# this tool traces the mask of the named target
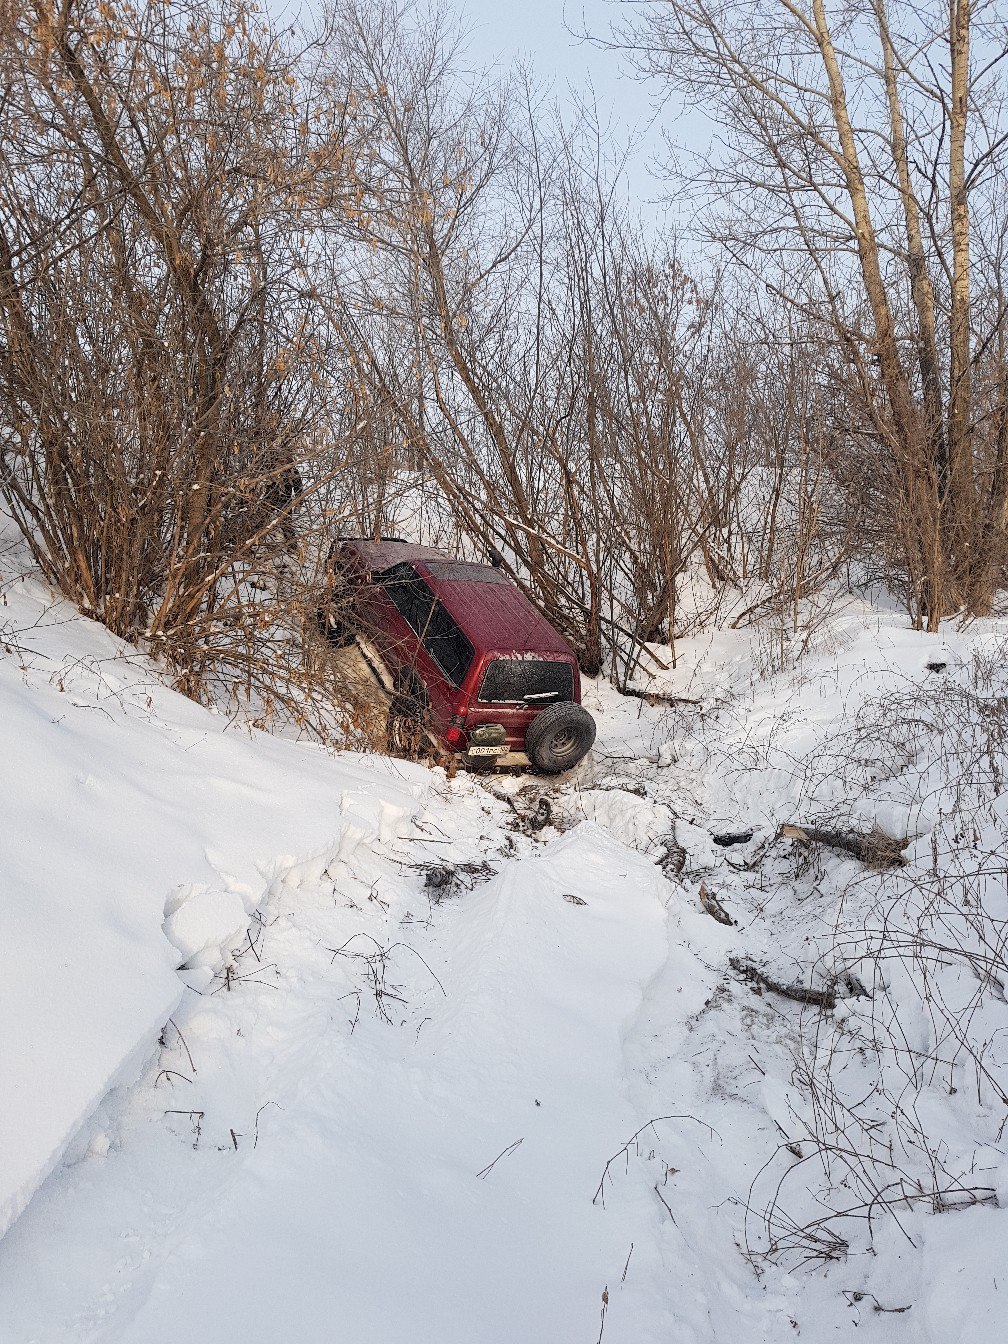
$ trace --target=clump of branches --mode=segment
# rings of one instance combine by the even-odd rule
[[[674,234],[646,233],[621,199],[619,159],[585,107],[573,132],[525,79],[468,76],[450,19],[383,0],[351,0],[312,34],[270,23],[248,0],[187,0],[168,6],[34,0],[0,9],[0,491],[48,580],[92,616],[153,651],[189,695],[239,687],[247,703],[310,703],[312,731],[334,714],[334,676],[311,632],[332,535],[402,529],[478,558],[494,558],[575,646],[589,675],[607,665],[625,685],[645,655],[660,669],[674,664],[676,637],[723,620],[764,626],[767,671],[808,647],[819,599],[851,579],[884,579],[931,628],[951,609],[986,610],[1005,571],[1008,430],[997,60],[973,75],[957,30],[950,88],[923,67],[947,33],[938,20],[876,5],[863,24],[880,57],[870,70],[829,29],[823,5],[803,22],[786,6],[787,51],[754,40],[748,9],[729,6],[721,22],[700,0],[675,0],[634,46],[650,72],[678,82],[727,127],[723,158],[697,177],[707,193],[708,258],[688,267]],[[972,31],[989,46],[995,29],[981,6]]]
[[[1005,360],[1005,45],[1002,19],[993,3],[946,6],[909,0],[876,0],[854,9],[822,0],[669,1],[640,8],[612,38],[647,75],[671,87],[719,127],[710,152],[694,159],[687,176],[696,193],[706,239],[797,322],[799,341],[812,334],[820,355],[821,381],[830,394],[838,466],[865,543],[864,554],[903,595],[916,620],[933,631],[951,611],[988,612],[1008,560],[1008,384]]]
[[[844,1014],[804,1011],[794,1048],[792,1128],[750,1193],[747,1221],[753,1253],[802,1260],[841,1258],[853,1243],[869,1244],[885,1224],[914,1243],[916,1216],[996,1202],[996,1170],[1008,1122],[1008,1057],[1002,1044],[1008,1001],[1008,908],[1006,900],[1004,741],[1008,730],[1008,685],[983,658],[957,682],[880,697],[860,713],[837,762],[847,790],[872,780],[911,812],[931,817],[929,843],[919,842],[907,865],[876,876],[866,872],[841,889],[831,932],[810,974],[829,984],[853,983],[866,998],[848,1000]]]
[[[292,30],[279,31],[245,0],[187,0],[174,5],[115,6],[83,0],[36,0],[3,13],[4,62],[0,103],[0,495],[52,585],[119,635],[145,644],[187,694],[207,696],[210,682],[243,686],[247,699],[285,699],[292,713],[307,686],[303,661],[273,656],[302,625],[305,585],[290,580],[311,570],[333,512],[353,496],[338,484],[360,457],[359,400],[334,356],[335,336],[306,296],[311,219],[345,195],[351,156],[339,103],[329,97],[316,46]],[[318,695],[313,719],[325,717]]]
[[[780,424],[754,434],[749,426],[764,370],[750,357],[732,306],[716,298],[722,277],[697,280],[686,267],[672,236],[648,239],[619,198],[619,165],[610,160],[585,108],[585,133],[570,134],[521,81],[481,86],[459,79],[455,38],[447,22],[420,25],[382,5],[351,5],[339,59],[356,88],[375,91],[356,111],[374,148],[359,204],[362,247],[350,277],[342,256],[339,285],[325,282],[363,380],[387,416],[398,469],[413,475],[456,526],[464,548],[479,558],[495,557],[575,646],[589,674],[608,662],[621,681],[635,668],[642,644],[673,641],[677,632],[712,618],[756,583],[791,610],[837,572],[836,547],[823,520],[821,403],[805,409],[813,362],[779,371],[792,400]],[[773,364],[774,348],[766,341],[765,364]]]

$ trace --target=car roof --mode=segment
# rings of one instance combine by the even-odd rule
[[[533,653],[574,658],[572,648],[521,591],[509,581],[490,583],[467,580],[441,579],[429,574],[422,565],[418,565],[443,605],[478,650],[502,653]]]
[[[379,569],[405,562],[414,565],[478,652],[531,653],[576,659],[573,649],[523,593],[498,568],[457,560],[442,550],[401,542],[355,542],[350,543],[369,567]]]
[[[352,549],[370,568],[377,569],[386,568],[400,562],[421,562],[427,558],[434,560],[448,561],[452,559],[446,552],[434,548],[389,538],[377,541],[369,539],[344,538],[341,544]]]

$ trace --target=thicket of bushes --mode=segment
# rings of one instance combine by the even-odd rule
[[[330,536],[388,529],[409,501],[477,557],[492,553],[578,648],[586,668],[627,672],[645,642],[667,642],[704,621],[772,619],[798,632],[819,594],[850,583],[883,582],[921,624],[990,608],[1008,563],[1008,347],[1002,261],[1006,242],[996,17],[981,7],[950,28],[948,15],[876,3],[831,33],[818,3],[804,26],[770,0],[718,10],[679,0],[644,11],[641,28],[622,37],[651,72],[699,102],[722,129],[718,158],[694,174],[706,242],[685,261],[674,236],[644,230],[624,207],[598,137],[566,127],[526,81],[478,82],[466,75],[448,19],[373,0],[346,4],[315,33],[279,28],[244,0],[133,4],[9,0],[0,11],[0,493],[44,572],[61,591],[119,634],[148,643],[188,692],[310,702],[309,727],[326,733],[335,703],[310,649]],[[851,54],[866,42],[879,50],[875,66]]]

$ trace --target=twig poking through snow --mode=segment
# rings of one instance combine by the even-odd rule
[[[712,1137],[722,1138],[712,1126],[692,1115],[686,1114],[672,1114],[654,1117],[643,1125],[631,1137],[607,1162],[592,1202],[594,1206],[600,1199],[604,1209],[604,1186],[612,1164],[620,1158],[625,1157],[628,1168],[631,1146],[637,1145],[640,1135],[659,1122],[675,1120],[688,1120],[701,1125],[708,1130]]]
[[[204,1112],[200,1110],[168,1109],[164,1114],[178,1114],[188,1116],[193,1126],[194,1140],[192,1147],[197,1150],[201,1135],[202,1123],[204,1116]]]
[[[609,1300],[607,1284],[603,1291],[601,1300],[602,1304],[601,1309],[601,1318],[600,1331],[597,1344],[601,1344],[604,1328],[605,1318]]]
[[[674,1215],[670,1206],[662,1194],[656,1181],[654,1188],[656,1194],[671,1218],[674,1225],[678,1228]]]
[[[169,1022],[175,1030],[182,1045],[185,1051],[193,1074],[195,1075],[198,1071],[193,1060],[193,1058],[185,1039],[173,1018],[169,1018]]]
[[[258,1141],[258,1126],[259,1118],[263,1111],[272,1105],[279,1109],[283,1109],[277,1102],[270,1100],[265,1103],[257,1110],[254,1125],[254,1136],[253,1149],[256,1148]]]
[[[523,1137],[521,1137],[504,1150],[486,1167],[476,1174],[478,1179],[485,1179],[489,1174],[498,1162],[515,1151],[523,1142]]]
[[[191,1084],[193,1080],[175,1070],[165,1068],[160,1071],[155,1079],[154,1086],[156,1087],[162,1077],[168,1077],[169,1079],[176,1077]]]

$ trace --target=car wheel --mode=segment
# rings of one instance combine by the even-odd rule
[[[570,769],[583,759],[594,743],[596,732],[596,725],[591,715],[578,704],[571,702],[560,702],[547,707],[537,715],[527,729],[525,743],[527,753],[534,767],[544,774],[556,774]]]
[[[416,759],[423,751],[427,738],[428,707],[425,692],[418,680],[401,676],[396,678],[396,688],[389,705],[387,724],[387,745],[390,753],[409,759]]]

